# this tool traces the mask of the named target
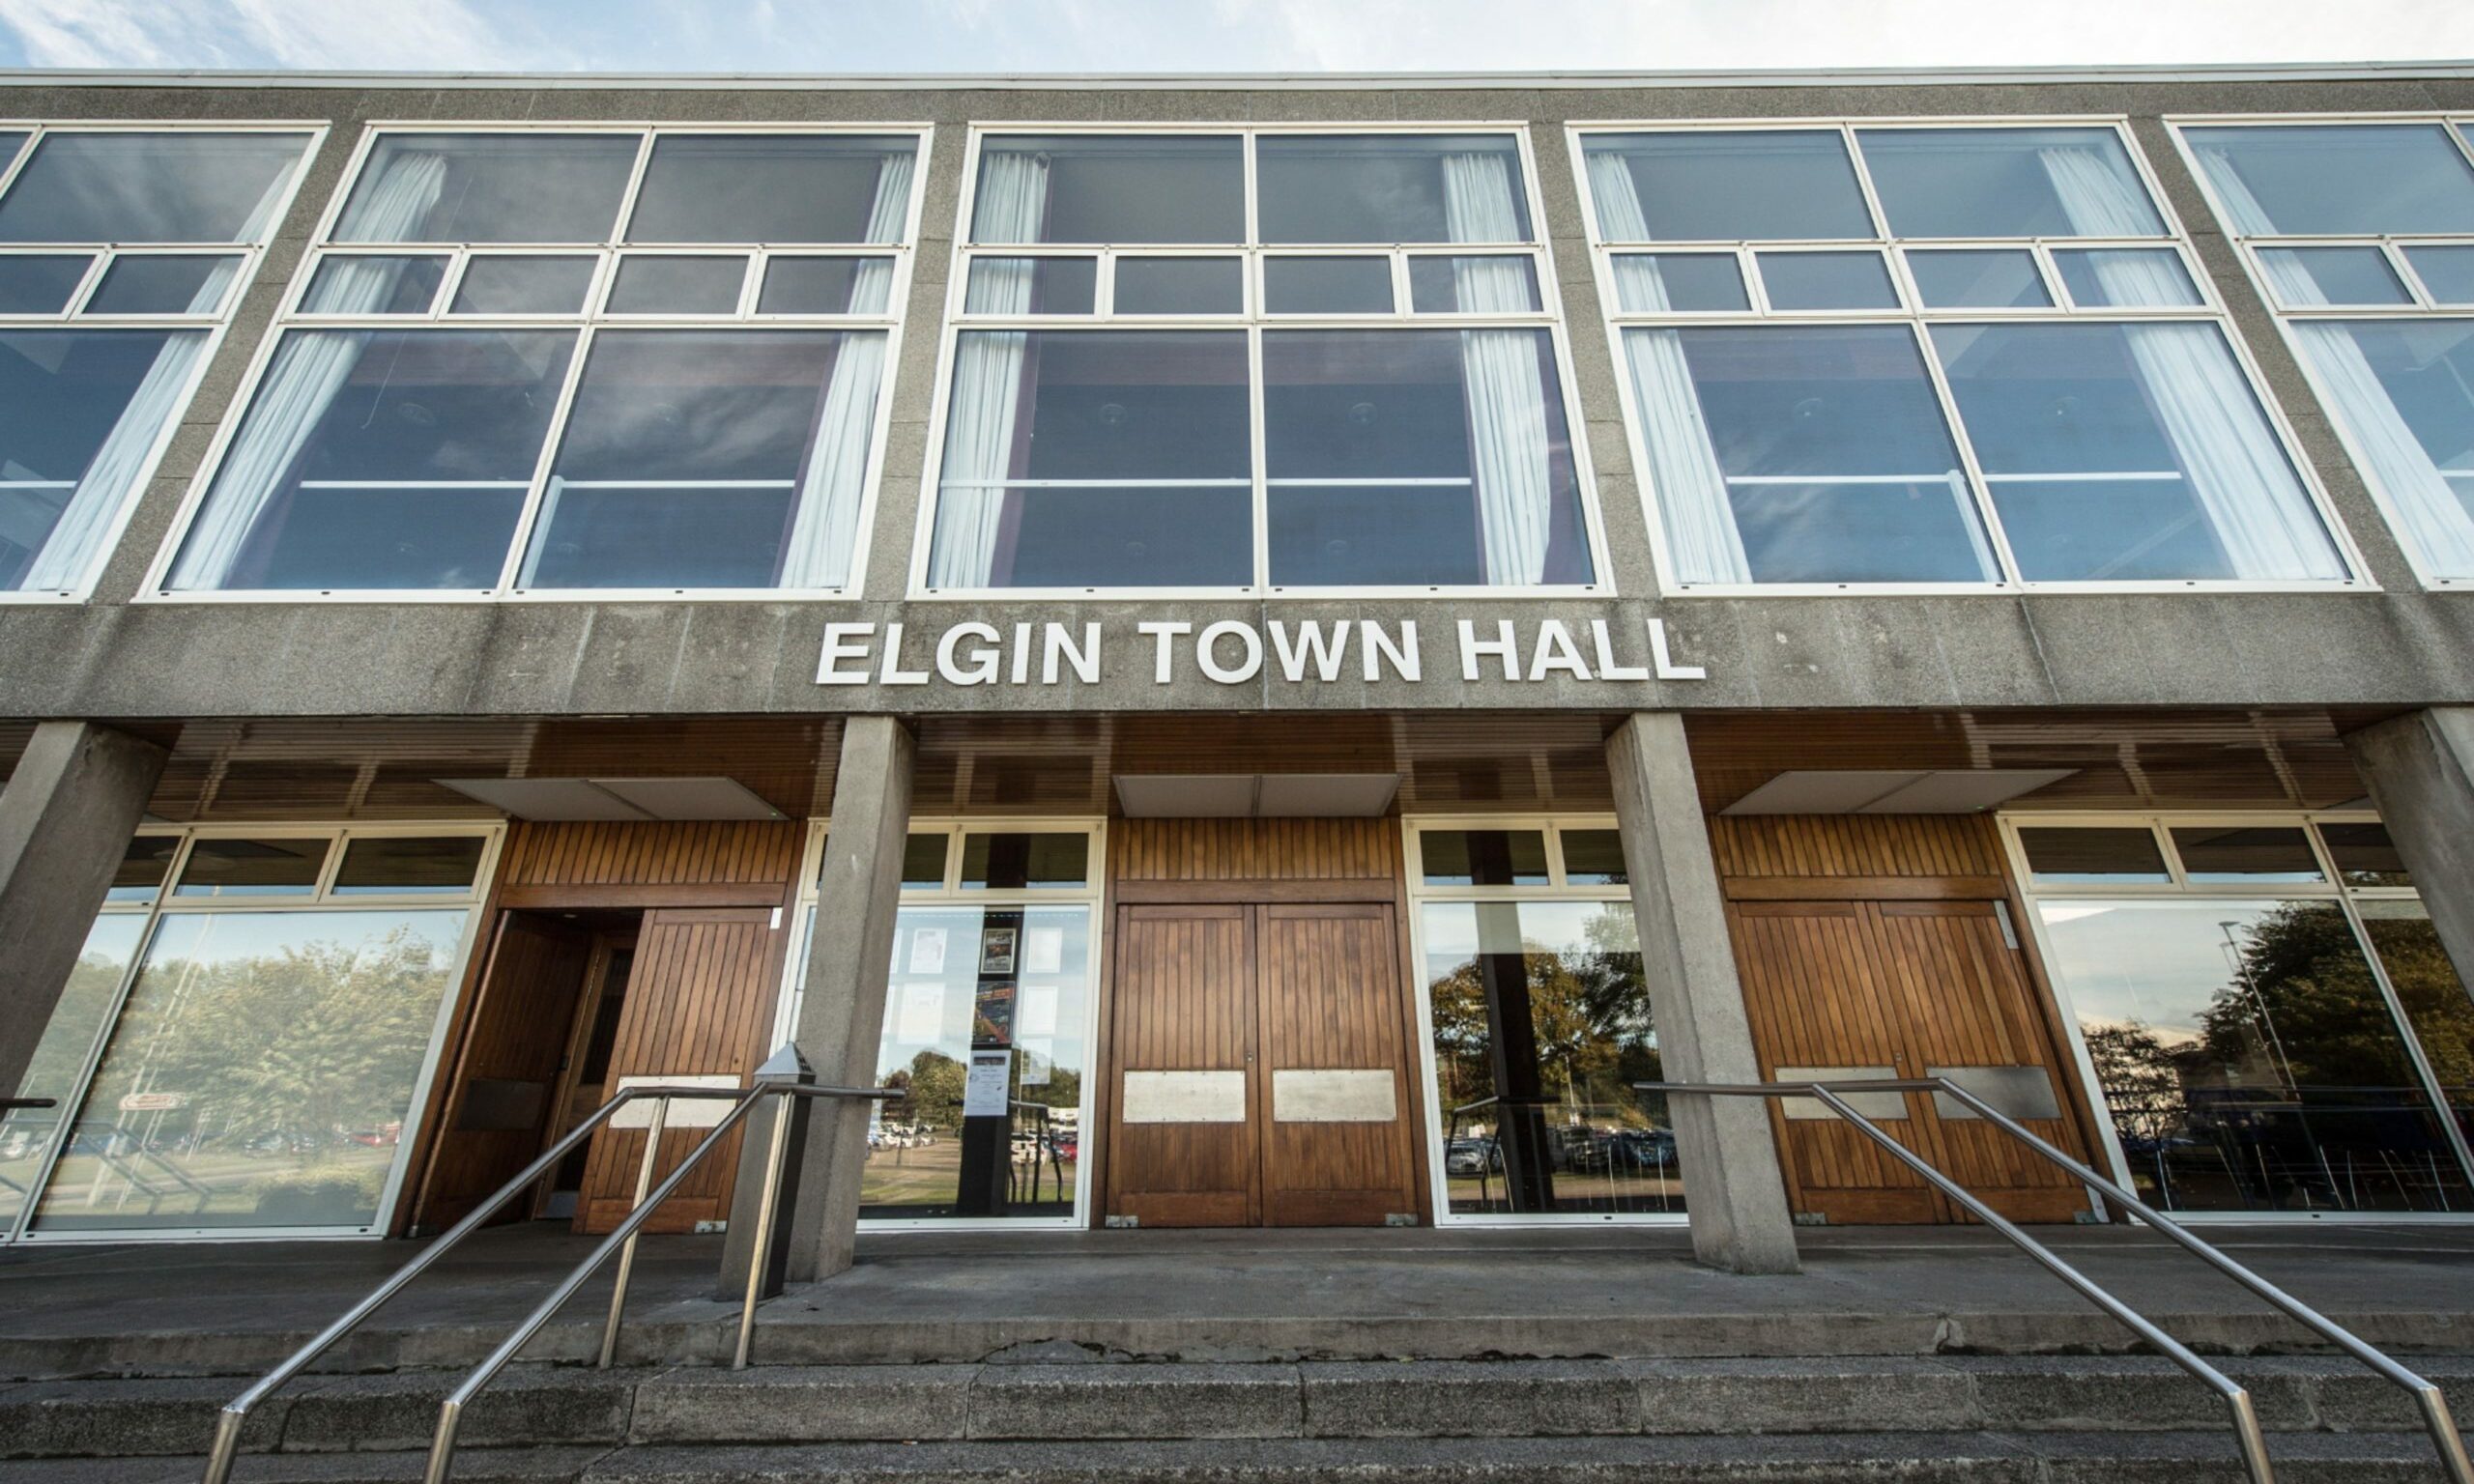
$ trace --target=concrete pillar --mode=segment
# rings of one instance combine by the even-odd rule
[[[915,763],[915,738],[906,726],[890,717],[863,716],[848,720],[842,740],[815,928],[810,942],[795,1043],[821,1084],[848,1087],[875,1086]],[[862,1102],[820,1100],[811,1119],[795,1193],[787,1275],[790,1281],[815,1281],[847,1270],[852,1258],[870,1107]]]
[[[1672,1081],[1755,1082],[1760,1079],[1721,894],[1680,714],[1648,711],[1630,716],[1607,742],[1607,756],[1644,965],[1665,1077]],[[1684,1097],[1670,1103],[1696,1257],[1706,1265],[1740,1273],[1795,1273],[1799,1264],[1768,1107],[1760,1099]]]
[[[2345,737],[2350,755],[2430,913],[2439,940],[2463,980],[2474,985],[2474,706],[2434,707],[2381,723]]]
[[[0,1097],[16,1090],[75,963],[166,758],[165,749],[123,732],[80,721],[41,723],[0,796]]]

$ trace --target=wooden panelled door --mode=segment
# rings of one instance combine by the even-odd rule
[[[572,1022],[584,985],[591,939],[571,927],[520,912],[503,915],[481,978],[479,999],[454,1072],[443,1137],[430,1169],[421,1218],[423,1226],[440,1230],[459,1220],[539,1154],[554,1114],[564,1044],[561,1037],[544,1030]],[[496,1220],[525,1217],[528,1208],[513,1202]]]
[[[1108,1211],[1145,1226],[1372,1225],[1416,1210],[1408,1068],[1398,984],[1396,924],[1390,903],[1250,904],[1123,906],[1117,924]]]
[[[1987,1099],[2009,1107],[2035,1133],[2084,1158],[2074,1126],[2063,1114],[2063,1089],[2033,1005],[2030,981],[1996,900],[1737,901],[1729,909],[1753,1038],[1764,1076],[1949,1076],[2007,1090]],[[1852,1098],[1857,1109],[2013,1220],[2066,1221],[2087,1206],[2084,1192],[2062,1173],[1957,1103],[1923,1095],[1877,1094]],[[1810,1099],[1772,1107],[1795,1208],[1837,1222],[1942,1222],[1965,1219],[1947,1201],[1851,1127]]]
[[[658,1081],[709,1077],[735,1088],[767,1053],[781,966],[782,936],[769,907],[655,908],[645,913],[610,1067],[608,1091],[615,1094],[628,1078]],[[592,1138],[576,1222],[583,1232],[608,1232],[631,1210],[646,1134],[641,1130],[605,1126]],[[645,1228],[652,1232],[685,1232],[727,1217],[736,1163],[735,1131],[698,1169]],[[667,1174],[710,1129],[706,1127],[678,1127],[679,1113],[665,1131],[654,1179]],[[718,1101],[701,1105],[718,1112]]]

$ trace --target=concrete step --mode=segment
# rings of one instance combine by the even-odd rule
[[[467,1447],[783,1444],[840,1442],[1728,1437],[1942,1432],[2053,1435],[2224,1431],[2227,1413],[2214,1394],[2161,1358],[2114,1356],[1947,1356],[1743,1360],[1639,1359],[1192,1364],[1122,1363],[627,1369],[518,1365],[481,1395],[463,1424]],[[111,1379],[0,1385],[0,1459],[51,1460],[188,1455],[207,1447],[218,1409],[242,1384],[216,1379]],[[296,1455],[423,1448],[457,1372],[425,1371],[302,1379],[259,1409],[243,1442],[250,1453]],[[2404,1394],[2352,1363],[2322,1357],[2249,1357],[2223,1362],[2251,1390],[2264,1427],[2288,1435],[2410,1431],[2419,1421]],[[2474,1422],[2474,1356],[2420,1359],[2462,1417]]]
[[[1793,1436],[1471,1440],[1262,1440],[1208,1441],[992,1441],[571,1448],[471,1449],[459,1454],[454,1477],[469,1484],[1321,1484],[1336,1479],[1379,1484],[1834,1484],[1854,1479],[1905,1484],[2238,1484],[2244,1476],[2228,1439],[2210,1433],[1881,1433]],[[2422,1484],[2435,1470],[2428,1441],[2409,1434],[2288,1434],[2274,1441],[2279,1476],[2287,1484]],[[394,1452],[249,1458],[236,1474],[240,1484],[360,1484],[419,1478],[420,1454]],[[0,1463],[0,1484],[187,1484],[198,1477],[199,1459],[182,1458]]]

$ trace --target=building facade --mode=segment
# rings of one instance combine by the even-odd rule
[[[805,1271],[830,1270],[850,1227],[1682,1222],[1711,1262],[1791,1267],[1794,1222],[1948,1222],[1952,1207],[1821,1109],[1644,1096],[1643,1080],[1951,1076],[2176,1213],[2258,1219],[2450,1219],[2474,1211],[2474,71],[2436,67],[1826,76],[1012,80],[47,77],[0,78],[0,1084],[53,1102],[0,1124],[0,1241],[409,1234],[448,1224],[630,1080],[732,1086],[787,1042],[827,1079],[901,1087],[874,1116],[820,1120],[797,1214]],[[1858,1107],[2023,1220],[2097,1219],[2087,1198],[1948,1099],[1887,1092]],[[646,1129],[606,1127],[517,1214],[606,1231],[629,1207]],[[682,1186],[658,1228],[710,1230],[749,1198],[724,1158]]]

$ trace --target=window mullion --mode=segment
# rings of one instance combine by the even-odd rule
[[[657,131],[649,128],[638,132],[639,148],[610,230],[610,243],[614,245],[627,241],[657,135]]]
[[[2024,585],[2024,581],[1991,496],[1991,490],[1972,446],[1932,336],[1932,327],[1917,319],[1910,321],[1911,333],[1915,335],[1929,380],[1938,398],[1962,466],[1963,478],[1970,484],[1986,538],[1993,549],[1997,564],[1996,582],[2007,585]]]
[[[513,534],[509,550],[494,591],[502,596],[516,590],[525,558],[532,544],[532,528],[546,501],[546,491],[598,327],[588,324],[578,330],[560,398],[546,428],[543,442]]]

